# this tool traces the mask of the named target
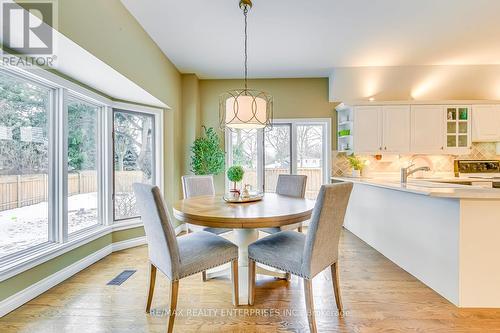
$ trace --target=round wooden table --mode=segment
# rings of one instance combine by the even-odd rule
[[[258,228],[264,228],[279,227],[305,221],[310,219],[315,202],[311,200],[284,196],[271,193],[266,193],[261,201],[246,203],[228,203],[220,196],[201,196],[184,199],[176,202],[173,206],[174,217],[183,222],[206,227],[223,228],[233,228],[235,235],[234,243],[239,247],[239,264],[240,304],[248,304],[248,245],[258,240]],[[281,276],[281,274],[263,269],[259,269],[259,274],[265,274],[275,276]]]

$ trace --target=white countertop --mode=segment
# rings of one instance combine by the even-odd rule
[[[466,199],[500,199],[500,189],[488,188],[484,188],[479,186],[475,186],[455,184],[450,184],[436,183],[436,181],[441,181],[446,182],[454,179],[444,179],[437,178],[432,181],[415,179],[409,179],[407,184],[401,184],[399,179],[395,178],[368,178],[362,177],[358,178],[350,177],[332,177],[333,180],[348,181],[358,184],[362,184],[395,190],[412,193],[425,195],[435,197]],[[458,177],[455,181],[461,181]]]

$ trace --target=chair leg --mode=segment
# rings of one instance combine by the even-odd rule
[[[249,259],[248,266],[248,304],[250,305],[254,305],[255,295],[255,277],[256,271],[255,273],[256,264],[254,260]]]
[[[336,303],[339,313],[343,313],[343,308],[340,291],[339,276],[338,262],[335,263],[331,265],[331,270],[332,280],[335,297]]]
[[[148,295],[146,306],[146,313],[150,313],[151,306],[152,302],[155,284],[157,268],[151,263],[150,264],[150,269]]]
[[[231,273],[232,285],[233,287],[232,292],[233,304],[236,306],[240,305],[239,304],[239,291],[238,270],[238,259],[236,259],[231,262]]]
[[[303,232],[303,227],[301,223],[298,228],[298,232],[301,233]]]
[[[178,294],[179,281],[170,281],[170,302],[169,315],[168,328],[167,333],[172,333],[173,331],[174,322],[176,313]]]
[[[303,279],[304,287],[305,301],[308,320],[310,331],[312,333],[316,333],[317,331],[315,319],[314,306],[313,294],[312,285],[312,280]]]
[[[203,282],[206,282],[207,280],[207,275],[206,271],[203,271],[202,274],[202,278]]]

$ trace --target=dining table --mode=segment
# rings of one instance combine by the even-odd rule
[[[252,202],[236,203],[227,202],[222,195],[199,196],[182,199],[173,204],[173,213],[176,219],[184,223],[213,228],[229,228],[234,230],[234,236],[230,239],[238,246],[239,254],[238,266],[239,288],[239,305],[248,304],[248,246],[259,239],[259,228],[267,228],[282,227],[309,220],[316,201],[307,199],[280,195],[273,193],[265,193],[261,200]],[[266,268],[259,265],[256,270],[257,274],[273,276],[279,278],[285,278],[285,273]],[[221,271],[212,273],[219,276]]]

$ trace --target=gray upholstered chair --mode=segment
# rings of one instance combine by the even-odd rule
[[[291,231],[284,231],[270,235],[251,244],[248,249],[249,263],[249,304],[253,305],[254,301],[255,275],[255,266],[256,262],[285,271],[303,278],[306,308],[311,332],[316,332],[316,327],[314,315],[314,307],[312,291],[312,278],[329,266],[331,268],[333,286],[338,310],[342,314],[342,305],[339,287],[338,264],[338,245],[346,210],[353,184],[346,182],[335,184],[323,185],[320,190],[312,216],[307,235]]]
[[[307,176],[303,175],[295,175],[279,174],[276,189],[276,193],[281,195],[299,198],[304,198],[306,189],[307,180]],[[298,229],[299,232],[302,232],[302,222],[282,227],[268,228],[263,228],[259,230],[269,234],[273,234],[281,231],[288,230],[293,230]]]
[[[203,231],[193,233],[177,238],[174,229],[171,224],[169,214],[158,187],[145,184],[134,183],[133,187],[141,217],[144,225],[148,246],[150,265],[150,274],[149,289],[145,312],[150,312],[154,289],[157,269],[164,273],[170,281],[170,305],[168,331],[172,333],[177,302],[179,280],[183,278],[203,271],[207,269],[231,262],[232,266],[233,298],[233,303],[238,306],[238,247],[231,242],[219,236]]]
[[[213,179],[213,175],[187,175],[181,177],[182,182],[183,194],[184,198],[188,198],[193,197],[207,195],[215,195],[215,188]],[[222,228],[215,228],[199,226],[188,224],[187,227],[187,231],[189,234],[189,230],[198,231],[204,231],[219,235],[232,231],[232,229]],[[202,277],[203,281],[207,282],[207,276],[206,271],[202,271]]]
[[[188,198],[193,197],[207,195],[215,195],[215,188],[213,179],[213,175],[186,175],[181,178],[182,182],[183,194],[184,198]],[[198,231],[203,230],[215,234],[220,235],[232,231],[232,229],[220,228],[212,228],[192,225],[188,224],[188,230]]]

